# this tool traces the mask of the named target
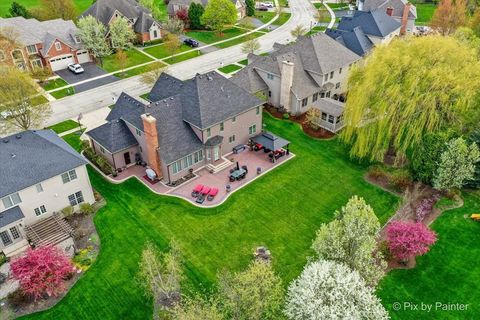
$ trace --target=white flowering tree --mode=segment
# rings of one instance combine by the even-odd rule
[[[475,165],[480,159],[480,151],[475,143],[468,145],[463,138],[457,138],[448,142],[445,151],[442,153],[436,175],[433,181],[434,188],[441,190],[447,190],[453,188],[460,188],[469,180],[473,178],[475,171]]]
[[[127,49],[133,46],[133,41],[137,38],[131,26],[126,18],[120,17],[112,22],[109,27],[109,31],[112,47],[119,49]]]
[[[358,271],[367,283],[372,286],[376,285],[383,276],[386,268],[386,264],[381,253],[377,249],[377,237],[380,230],[381,226],[372,208],[361,198],[353,196],[343,208],[335,213],[335,219],[327,224],[323,224],[318,231],[312,246],[320,259],[326,259],[344,263],[352,269]]]
[[[78,29],[78,35],[82,41],[84,46],[95,58],[100,59],[100,63],[103,64],[102,58],[111,54],[111,50],[106,40],[106,27],[92,16],[85,16],[87,17],[80,18],[77,23]]]
[[[373,289],[367,285],[358,272],[353,271],[344,264],[326,260],[320,260],[307,265],[300,276],[290,284],[288,289],[286,306],[284,312],[288,318],[293,320],[364,319],[380,320],[385,319],[389,319],[388,313],[375,295]]]

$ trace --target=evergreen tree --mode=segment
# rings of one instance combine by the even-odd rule
[[[190,23],[190,28],[193,29],[201,29],[205,26],[201,23],[201,18],[204,12],[204,9],[202,5],[194,2],[192,2],[189,7],[188,11],[188,15]]]
[[[14,1],[13,3],[12,1],[9,11],[11,17],[16,17],[21,16],[28,19],[29,17],[30,19],[31,15],[27,9],[22,5]]]
[[[254,16],[255,12],[255,0],[247,0],[245,1],[246,7],[246,15],[249,16]]]

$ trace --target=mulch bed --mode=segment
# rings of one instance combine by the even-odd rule
[[[288,119],[301,125],[304,132],[311,137],[319,139],[329,139],[335,136],[335,134],[326,130],[322,128],[315,129],[310,126],[306,119],[306,114],[300,114],[302,115],[294,116],[290,115]],[[274,107],[270,105],[266,104],[263,109],[268,112],[274,117],[278,119],[283,119],[283,113],[279,111]]]

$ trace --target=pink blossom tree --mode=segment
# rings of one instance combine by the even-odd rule
[[[74,268],[68,257],[58,248],[50,246],[27,250],[26,254],[12,261],[11,266],[12,274],[13,278],[19,281],[22,291],[33,296],[35,300],[46,295],[51,296],[57,296],[66,289],[65,280],[70,274],[74,272]]]
[[[391,253],[395,258],[401,261],[405,261],[412,257],[425,254],[429,250],[429,246],[435,243],[437,239],[436,233],[427,228],[423,223],[417,222],[412,222],[394,221],[389,224],[386,229],[388,246]]]

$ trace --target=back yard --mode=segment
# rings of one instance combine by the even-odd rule
[[[396,207],[398,199],[363,180],[366,166],[350,162],[345,147],[336,140],[320,141],[308,137],[300,130],[299,125],[288,121],[275,120],[266,115],[265,120],[268,129],[292,141],[291,150],[298,156],[231,196],[228,201],[219,207],[210,209],[197,208],[180,199],[155,195],[134,178],[119,185],[110,184],[95,172],[90,171],[93,187],[105,197],[107,204],[94,218],[101,240],[102,249],[96,262],[60,303],[50,310],[26,318],[35,319],[146,319],[151,317],[151,305],[141,292],[135,281],[141,251],[145,241],[150,240],[163,249],[171,238],[175,238],[180,245],[185,257],[186,280],[183,287],[187,293],[190,289],[210,288],[214,285],[217,273],[223,268],[238,270],[245,267],[252,258],[252,251],[259,245],[265,245],[272,251],[274,266],[286,283],[299,274],[308,256],[313,254],[310,247],[316,231],[321,223],[332,219],[334,211],[342,206],[354,193],[362,196],[372,205],[383,224]]]

